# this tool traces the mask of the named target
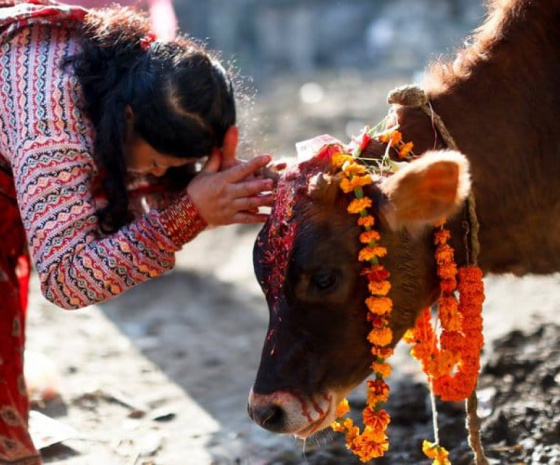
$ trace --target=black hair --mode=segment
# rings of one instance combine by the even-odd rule
[[[120,7],[89,11],[82,28],[80,53],[69,59],[82,90],[84,110],[91,119],[95,129],[94,160],[103,174],[103,185],[108,204],[98,212],[101,230],[106,233],[114,232],[133,219],[127,204],[125,145],[127,129],[126,107],[130,107],[134,115],[134,131],[159,152],[179,158],[208,156],[215,147],[221,147],[227,129],[236,123],[235,99],[232,80],[217,58],[200,43],[181,35],[169,42],[153,41],[148,17],[144,13],[128,8]],[[193,169],[190,163],[184,168],[171,168],[160,181],[173,190],[183,188],[193,176]]]

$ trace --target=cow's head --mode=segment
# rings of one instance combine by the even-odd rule
[[[358,238],[360,232],[355,216],[345,212],[352,195],[342,193],[338,186],[339,177],[331,168],[330,157],[323,154],[287,169],[280,177],[277,188],[277,200],[270,217],[258,237],[254,249],[254,264],[257,278],[265,294],[270,312],[270,320],[257,377],[249,399],[248,410],[252,420],[270,431],[292,434],[304,438],[326,427],[333,421],[338,403],[370,374],[370,365],[373,360],[367,338],[371,326],[366,319],[367,312],[364,302],[368,295],[367,280],[360,274],[363,266],[357,259],[360,244]],[[446,151],[428,153],[390,176],[375,179],[373,184],[365,188],[367,195],[375,202],[372,211],[376,220],[376,228],[381,234],[381,243],[389,251],[381,261],[391,275],[393,346],[413,324],[420,311],[435,301],[439,292],[431,230],[435,221],[455,213],[470,190],[467,161],[461,154]]]

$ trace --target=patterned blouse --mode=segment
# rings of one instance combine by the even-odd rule
[[[17,193],[17,200],[35,267],[39,276],[43,293],[48,300],[63,308],[77,308],[104,301],[144,281],[162,274],[174,266],[174,254],[184,243],[197,235],[206,225],[186,195],[169,211],[153,209],[111,236],[104,236],[99,232],[95,200],[91,192],[97,170],[92,158],[94,131],[90,122],[77,105],[80,89],[70,69],[62,69],[61,60],[80,51],[76,29],[86,13],[80,8],[60,5],[46,0],[33,0],[32,4],[0,0],[0,166],[11,170]],[[189,232],[181,231],[170,213],[181,214],[181,226],[190,226]]]

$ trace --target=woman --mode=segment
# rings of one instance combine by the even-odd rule
[[[26,301],[26,240],[46,298],[63,308],[77,308],[104,301],[173,268],[175,252],[208,226],[264,221],[257,208],[271,205],[271,182],[255,175],[271,160],[265,155],[244,163],[235,158],[237,140],[235,104],[231,81],[221,64],[200,46],[180,36],[168,43],[155,41],[146,17],[127,9],[91,11],[41,0],[15,5],[8,0],[0,0],[0,205],[0,463],[41,464],[27,431],[28,402],[23,376],[24,312]],[[140,197],[129,189],[131,185],[141,186],[152,202],[139,211]],[[202,169],[197,170],[195,162],[208,158]]]

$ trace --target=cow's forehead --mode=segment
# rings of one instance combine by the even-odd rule
[[[270,215],[265,226],[257,238],[257,247],[260,251],[258,262],[265,274],[261,279],[261,284],[273,311],[276,313],[283,298],[283,292],[286,274],[298,229],[299,221],[296,212],[296,206],[308,201],[307,192],[307,186],[310,178],[323,170],[325,164],[314,161],[309,161],[291,166],[280,176],[276,189],[275,202]]]

